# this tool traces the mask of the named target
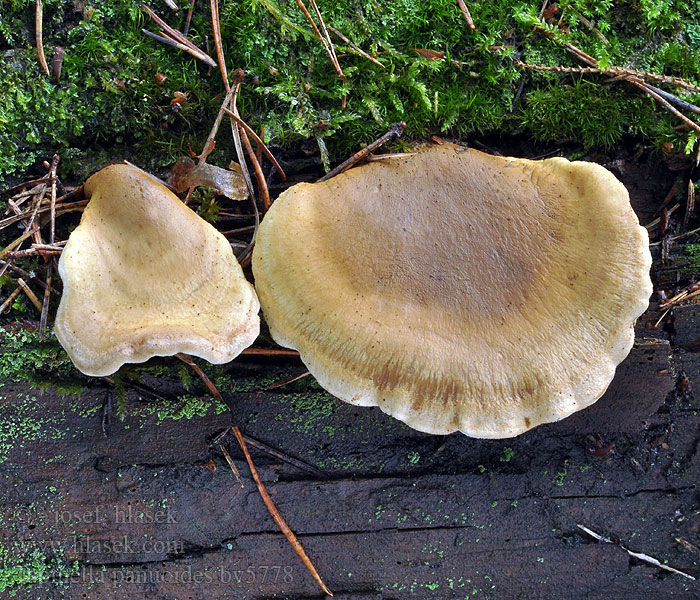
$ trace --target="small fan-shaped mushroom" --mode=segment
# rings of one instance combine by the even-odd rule
[[[359,167],[323,183],[295,185],[279,197],[261,224],[253,257],[256,286],[272,336],[283,346],[295,348],[320,384],[339,398],[356,405],[374,405],[420,431],[443,434],[459,430],[474,437],[497,438],[513,436],[539,424],[558,420],[598,400],[634,342],[633,323],[646,308],[651,291],[649,242],[631,207],[626,189],[607,170],[595,164],[555,158],[541,161],[496,157],[450,144],[428,148],[410,157],[386,160]]]
[[[65,286],[54,325],[57,337],[77,367],[86,374],[98,376],[113,373],[125,362],[142,362],[155,355],[164,356],[182,352],[198,356],[214,363],[228,362],[253,342],[259,333],[258,301],[253,288],[246,280],[229,244],[223,236],[186,206],[164,186],[138,169],[125,165],[112,165],[96,173],[85,184],[85,194],[90,199],[79,226],[73,231],[59,261],[59,272]]]

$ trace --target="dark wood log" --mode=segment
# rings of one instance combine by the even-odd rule
[[[89,381],[73,372],[67,377],[84,388],[79,395],[60,396],[52,385],[40,389],[8,376],[0,389],[0,598],[120,600],[316,599],[324,597],[266,511],[232,435],[221,440],[242,472],[243,487],[235,480],[214,439],[235,420],[248,435],[323,472],[300,468],[253,448],[254,459],[272,497],[332,590],[341,600],[460,599],[626,600],[700,597],[698,582],[630,556],[620,545],[700,578],[700,499],[697,486],[700,464],[700,408],[692,388],[700,389],[700,315],[696,307],[677,307],[656,327],[660,314],[655,303],[638,322],[636,344],[604,396],[593,407],[510,440],[475,440],[461,435],[431,436],[414,431],[376,409],[353,407],[332,398],[308,378],[271,391],[267,387],[304,370],[298,359],[242,358],[210,372],[232,411],[214,402],[199,383],[180,380],[174,360],[158,359],[122,381],[126,391],[124,420],[114,388],[103,381]],[[676,175],[660,165],[650,167],[634,159],[608,164],[631,190],[632,202],[644,222],[654,219]],[[665,263],[657,259],[652,273],[659,288],[669,290],[694,278],[694,265],[679,244]],[[54,367],[29,353],[21,359],[44,378]],[[582,532],[579,523],[615,542],[603,543]],[[14,348],[0,351],[0,367],[14,360]]]
[[[324,479],[256,451],[255,460],[274,500],[300,538],[329,586],[342,598],[629,598],[658,597],[697,598],[696,583],[629,557],[618,545],[598,543],[576,527],[579,523],[689,573],[700,575],[700,557],[675,539],[697,546],[700,521],[697,493],[699,420],[693,401],[676,395],[669,341],[640,337],[605,396],[594,406],[560,422],[538,428],[513,440],[474,440],[458,434],[438,437],[417,433],[377,410],[348,406],[299,381],[290,392],[225,392],[245,433],[324,470]],[[8,581],[21,581],[22,569],[37,583],[7,587],[19,598],[197,598],[316,598],[323,597],[265,510],[231,436],[223,440],[243,473],[244,487],[239,485],[211,440],[231,422],[230,413],[217,413],[207,395],[189,400],[200,414],[174,419],[183,402],[145,401],[132,389],[126,419],[111,418],[105,438],[102,429],[102,411],[109,389],[89,389],[79,397],[60,398],[51,388],[41,392],[20,384],[7,384],[2,392],[2,427],[14,422],[14,431],[2,430],[0,536],[5,553],[2,565]],[[231,389],[250,386],[239,375],[267,371],[267,379],[284,378],[291,367],[248,363],[230,368]],[[177,390],[181,383],[168,379],[162,387]]]

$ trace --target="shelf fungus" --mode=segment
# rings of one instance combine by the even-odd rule
[[[358,167],[323,183],[295,185],[279,197],[262,222],[253,256],[256,287],[272,335],[280,345],[296,349],[322,387],[349,404],[376,406],[418,430],[439,435],[459,431],[476,438],[512,437],[540,424],[558,420],[595,402],[605,392],[619,363],[628,355],[634,340],[633,323],[646,309],[651,291],[649,241],[630,205],[627,191],[612,174],[597,164],[553,158],[542,161],[497,157],[450,144],[430,147],[408,157],[392,158]]]
[[[64,288],[55,323],[56,336],[78,368],[88,375],[101,376],[113,373],[124,363],[142,363],[152,356],[166,356],[181,352],[201,357],[213,363],[227,363],[253,342],[259,333],[258,301],[253,288],[246,280],[229,244],[223,236],[186,206],[163,185],[143,171],[127,165],[112,165],[91,176],[85,184],[85,194],[90,199],[79,226],[72,233],[59,262],[59,270]]]

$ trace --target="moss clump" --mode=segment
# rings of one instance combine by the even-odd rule
[[[183,418],[190,419],[194,417],[204,417],[212,410],[217,415],[227,411],[228,407],[222,402],[215,398],[190,396],[179,396],[177,403],[166,403],[162,402],[154,403],[150,403],[139,407],[135,412],[141,416],[149,416],[155,414],[157,417],[157,424],[161,424],[164,420],[178,420]]]
[[[700,268],[700,244],[688,244],[685,248],[687,253],[690,255],[692,263],[693,268]]]
[[[15,596],[17,587],[30,585],[74,576],[80,571],[77,561],[69,563],[54,556],[46,556],[39,548],[35,548],[28,552],[16,552],[0,543],[0,592],[7,592],[10,597]]]
[[[478,28],[469,30],[453,0],[318,0],[326,21],[385,64],[383,70],[335,38],[345,79],[337,77],[323,49],[292,0],[245,0],[221,3],[221,26],[229,69],[240,66],[250,75],[240,97],[244,117],[272,144],[283,145],[302,139],[317,141],[321,155],[333,161],[377,136],[391,121],[407,121],[407,136],[422,137],[435,131],[461,136],[474,132],[522,133],[546,142],[568,137],[588,148],[614,145],[625,135],[641,136],[655,146],[670,141],[683,148],[687,134],[673,131],[666,111],[625,83],[611,86],[599,76],[578,77],[518,71],[512,58],[545,65],[579,65],[559,44],[536,33],[537,26],[595,56],[602,65],[617,64],[700,80],[700,6],[697,0],[629,0],[620,2],[580,0],[560,2],[558,12],[540,19],[540,0],[472,0],[469,5]],[[142,26],[154,29],[136,0],[88,3],[80,13],[60,0],[45,0],[44,39],[49,62],[56,44],[66,48],[60,84],[40,73],[34,46],[32,7],[22,0],[2,0],[0,7],[0,86],[4,91],[0,99],[0,175],[21,172],[38,159],[57,151],[63,156],[62,169],[83,174],[95,162],[125,154],[152,169],[201,146],[222,96],[220,76],[182,52],[158,44],[141,33]],[[203,49],[212,32],[207,8],[198,3],[189,37]],[[230,143],[221,139],[211,160],[225,165],[233,154]],[[174,14],[156,6],[173,27],[183,27],[186,9]],[[188,94],[185,103],[170,104],[176,91]],[[522,76],[522,95],[513,103]],[[155,74],[166,76],[159,86]]]
[[[287,402],[292,406],[288,416],[289,424],[296,432],[306,435],[312,434],[330,437],[335,436],[335,427],[324,423],[336,412],[337,402],[328,392],[315,392],[317,393],[293,394],[284,394],[279,397],[283,402]]]
[[[59,344],[52,332],[48,332],[44,339],[40,342],[38,331],[23,329],[0,329],[0,383],[0,387],[10,382],[26,382],[42,390],[51,385],[60,395],[75,395],[82,391],[82,386],[76,383],[79,373],[72,364],[68,356]]]

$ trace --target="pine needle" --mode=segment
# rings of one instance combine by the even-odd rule
[[[252,475],[261,497],[273,519],[292,546],[295,551],[320,587],[329,597],[334,595],[322,580],[302,546],[295,535],[286,523],[274,504],[258,474],[249,452],[245,441],[238,427],[234,426],[233,431],[236,438],[243,451]]]

